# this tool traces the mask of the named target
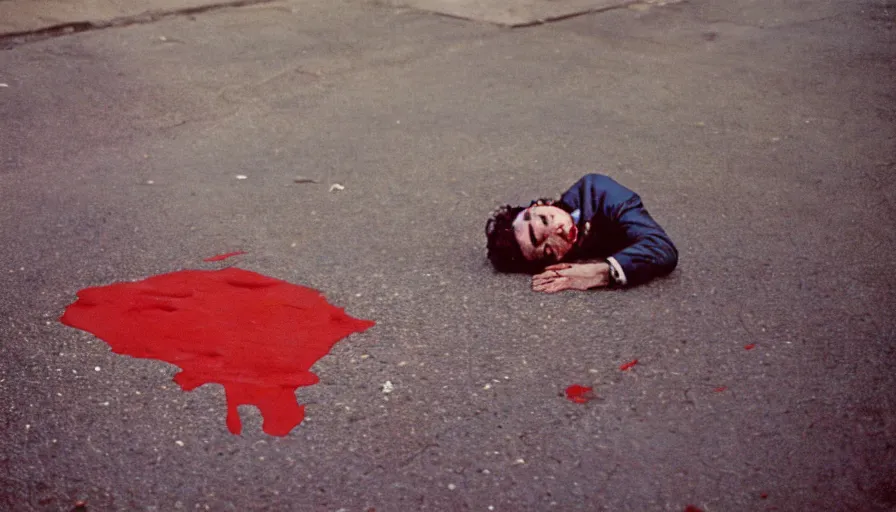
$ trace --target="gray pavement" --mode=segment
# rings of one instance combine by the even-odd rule
[[[626,7],[648,9],[652,6],[670,4],[681,0],[500,0],[378,0],[383,5],[403,6],[424,11],[465,19],[488,22],[511,27],[529,26],[588,13]]]
[[[91,511],[120,510],[498,510],[684,510],[688,504],[709,511],[893,510],[896,505],[894,219],[896,29],[893,4],[875,0],[802,2],[695,0],[662,7],[617,9],[523,29],[510,29],[369,2],[312,0],[212,12],[13,45],[0,53],[0,340],[0,510],[67,510],[83,499]],[[186,268],[215,268],[202,257],[245,249],[238,266],[319,289],[354,316],[377,320],[378,326],[343,341],[313,368],[322,383],[297,391],[308,418],[286,438],[267,437],[253,408],[243,408],[243,436],[227,433],[222,388],[210,384],[187,394],[171,382],[174,366],[112,354],[103,343],[56,320],[81,288]],[[494,205],[560,192],[584,173],[601,170],[638,191],[681,250],[680,268],[669,278],[633,290],[537,295],[524,277],[493,274],[484,258],[483,222]],[[599,398],[583,406],[559,396],[572,383],[593,385]],[[637,357],[639,365],[623,373],[617,366]],[[296,175],[318,178],[322,183],[294,183]],[[388,396],[379,389],[387,379],[396,387]]]

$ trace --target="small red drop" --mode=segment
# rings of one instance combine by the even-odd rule
[[[575,384],[577,385],[572,385],[566,388],[566,395],[567,399],[575,403],[585,403],[593,398],[592,387],[587,387]]]
[[[244,251],[237,251],[221,254],[206,258],[202,261],[208,262],[212,262],[221,261],[231,257],[246,254]]]
[[[622,365],[618,368],[622,371],[627,371],[638,363],[638,359],[635,359]]]

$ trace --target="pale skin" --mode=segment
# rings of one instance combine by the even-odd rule
[[[514,222],[515,235],[524,257],[529,260],[560,261],[569,251],[577,239],[578,233],[571,216],[562,209],[548,205],[536,204],[521,212]],[[606,261],[592,263],[556,263],[546,267],[544,272],[532,277],[532,291],[551,293],[567,290],[584,290],[607,286],[610,282],[609,276],[610,268]]]
[[[609,276],[610,272],[610,265],[604,262],[596,262],[594,263],[560,263],[548,266],[543,273],[533,276],[532,281],[532,290],[537,292],[554,293],[566,290],[585,290],[608,286],[610,282]]]

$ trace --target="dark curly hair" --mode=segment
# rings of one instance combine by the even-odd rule
[[[501,272],[536,273],[542,270],[545,266],[545,262],[530,261],[525,258],[515,236],[513,222],[519,214],[526,207],[506,204],[495,209],[488,219],[485,230],[487,241],[487,255],[495,269]],[[551,199],[543,198],[532,202],[531,204],[551,205],[555,202]]]

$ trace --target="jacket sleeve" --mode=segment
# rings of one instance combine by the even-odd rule
[[[678,260],[678,251],[662,227],[650,216],[638,195],[633,193],[626,201],[612,205],[606,205],[606,214],[625,237],[628,245],[610,257],[611,265],[616,262],[621,268],[625,285],[635,285],[644,283],[654,278],[669,274],[676,268]]]

